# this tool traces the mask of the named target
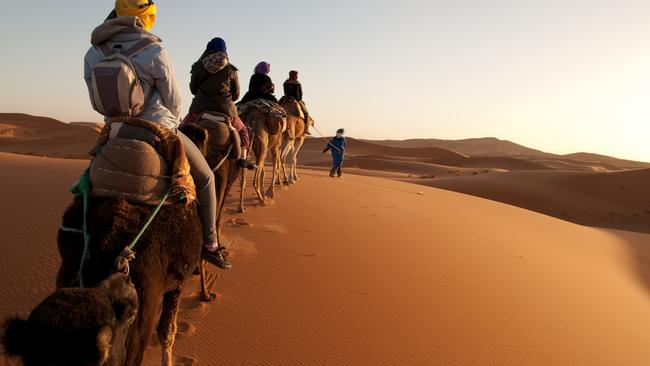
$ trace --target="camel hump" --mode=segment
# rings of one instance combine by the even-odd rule
[[[288,116],[292,116],[297,117],[302,119],[306,118],[298,102],[293,97],[287,96],[283,96],[280,101],[280,104],[286,112]]]
[[[239,134],[232,124],[230,117],[216,113],[209,112],[201,114],[196,123],[207,131],[209,136],[208,145],[209,146],[207,160],[210,161],[214,159],[219,160],[219,158],[211,155],[216,154],[226,154],[230,149],[232,157],[237,157],[241,156],[241,143]]]
[[[91,194],[97,196],[123,198],[129,201],[149,205],[156,205],[169,189],[170,181],[170,168],[165,160],[150,143],[141,139],[118,137],[112,137],[101,149],[99,153],[93,160],[90,167],[90,178],[92,185]]]

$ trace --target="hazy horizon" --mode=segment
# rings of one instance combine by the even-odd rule
[[[300,70],[307,101],[323,134],[331,134],[336,128],[345,127],[351,136],[367,139],[402,139],[421,138],[455,139],[495,137],[558,155],[583,151],[648,162],[650,127],[650,48],[650,3],[642,1],[550,1],[543,3],[511,0],[446,2],[405,0],[401,2],[363,1],[348,3],[339,0],[327,2],[282,1],[272,6],[260,1],[215,4],[208,1],[195,1],[190,4],[161,0],[158,21],[152,31],[161,37],[173,57],[186,111],[192,98],[188,88],[189,69],[211,37],[220,36],[228,41],[230,59],[240,70],[240,79],[244,93],[253,67],[260,60],[270,61],[277,94],[290,68]],[[114,1],[85,2],[80,0],[40,3],[36,14],[31,3],[13,2],[4,6],[0,31],[4,51],[0,63],[4,88],[0,92],[0,111],[42,115],[65,121],[100,121],[100,117],[90,108],[82,76],[83,56],[89,46],[90,31],[105,18]]]

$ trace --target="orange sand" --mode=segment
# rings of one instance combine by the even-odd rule
[[[234,216],[225,229],[235,268],[230,271],[211,270],[220,275],[213,288],[222,295],[215,304],[197,304],[190,289],[184,307],[176,354],[192,356],[202,365],[373,364],[456,365],[646,365],[650,359],[647,331],[650,327],[649,297],[650,285],[650,235],[583,227],[508,205],[451,192],[384,179],[347,175],[341,180],[324,177],[323,172],[305,171],[299,184],[277,194],[275,205],[251,209],[246,215]],[[2,179],[0,222],[0,277],[4,293],[0,301],[0,316],[28,311],[52,290],[58,261],[54,240],[60,216],[71,197],[66,191],[88,162],[0,154],[0,170],[7,172]],[[150,349],[147,365],[158,365],[157,348]]]

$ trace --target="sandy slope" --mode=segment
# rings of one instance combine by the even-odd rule
[[[648,235],[586,228],[507,205],[440,190],[369,177],[347,176],[342,180],[326,178],[316,172],[305,172],[301,184],[279,193],[274,206],[253,209],[225,229],[236,268],[221,275],[215,286],[222,298],[210,306],[199,306],[192,297],[185,300],[177,353],[194,356],[202,365],[286,364],[539,365],[646,365],[650,359],[647,331],[650,327],[648,273],[642,270],[649,266]],[[0,316],[30,309],[52,289],[57,262],[54,245],[59,216],[70,198],[66,190],[86,163],[0,154],[0,169],[12,172],[12,179],[2,180],[0,276],[4,293],[0,302]],[[148,364],[157,365],[155,350],[149,353]]]
[[[508,172],[447,177],[439,179],[425,179],[409,180],[415,183],[437,187],[503,202],[585,225],[606,227],[650,233],[650,196],[648,189],[650,182],[650,169],[615,172],[594,173],[559,171],[537,172]]]
[[[66,158],[86,158],[98,135],[97,125],[89,123],[80,123],[68,124],[49,118],[13,113],[0,113],[0,151],[30,155]]]

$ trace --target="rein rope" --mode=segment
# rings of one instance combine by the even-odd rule
[[[231,143],[226,154],[222,160],[212,169],[213,172],[217,172],[217,171],[226,161],[229,157],[231,153],[233,148],[234,148],[234,144]]]
[[[324,136],[318,129],[315,125],[310,126],[313,127],[316,131],[321,139],[322,139],[327,142],[327,144],[336,150],[340,152],[342,152],[342,150],[334,145],[326,138]]]

